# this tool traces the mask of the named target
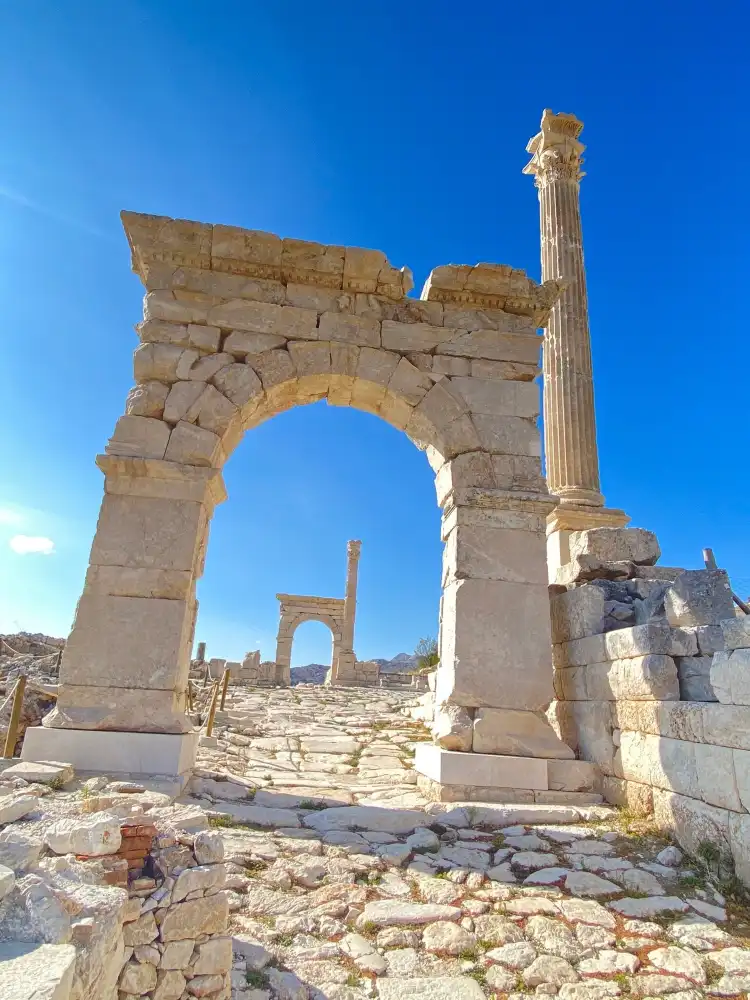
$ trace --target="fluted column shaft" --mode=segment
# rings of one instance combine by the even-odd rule
[[[576,139],[583,125],[573,117],[545,112],[540,132],[527,147],[534,155],[525,172],[534,174],[540,202],[542,279],[564,279],[568,286],[552,310],[546,331],[543,352],[545,450],[547,479],[550,492],[560,497],[562,503],[602,506],[604,499],[600,491],[588,311],[579,196],[583,145]]]

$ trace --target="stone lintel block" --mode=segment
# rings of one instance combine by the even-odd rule
[[[573,750],[560,740],[545,717],[531,712],[505,709],[478,708],[474,716],[472,749],[477,753],[503,754],[507,756],[555,759],[571,759],[575,756]]]
[[[720,625],[724,620],[731,619],[734,614],[734,607],[731,587],[727,573],[723,570],[688,570],[679,575],[665,594],[664,606],[669,623],[674,626]]]
[[[571,558],[586,555],[591,556],[603,562],[629,561],[641,565],[654,565],[661,554],[659,545],[654,533],[640,528],[624,527],[597,527],[586,530],[572,532],[569,541]]]
[[[105,491],[109,494],[127,495],[193,501],[213,506],[224,501],[227,496],[220,470],[172,462],[106,455],[98,455],[95,462],[105,474]]]
[[[550,791],[579,792],[600,792],[602,774],[598,766],[592,762],[581,760],[548,760],[548,781]]]
[[[714,654],[710,671],[710,683],[719,702],[728,705],[750,705],[750,648],[739,648]]]
[[[742,617],[731,617],[727,620],[722,621],[720,625],[723,636],[724,646],[729,650],[744,648],[750,648],[750,615],[746,615]]]
[[[185,500],[105,494],[89,561],[94,565],[174,570],[192,570],[195,566],[198,549],[207,530],[207,514],[203,504]]]
[[[157,775],[175,776],[188,775],[194,764],[198,733],[169,734],[134,732],[105,732],[37,727],[26,729],[21,759],[30,761],[51,760],[64,760],[71,763],[77,771],[96,771],[104,773],[124,773],[134,775]]]
[[[498,707],[537,711],[545,710],[553,695],[549,656],[548,599],[546,586],[514,583],[492,580],[464,579],[448,584],[442,598],[441,659],[437,679],[437,701],[472,707]]]
[[[181,690],[186,687],[189,662],[189,644],[193,615],[193,603],[189,600],[112,596],[85,592],[78,604],[73,628],[64,650],[59,683],[106,688],[115,686],[164,691]]]
[[[454,526],[445,539],[443,555],[443,585],[462,579],[477,579],[503,581],[511,583],[545,585],[547,574],[544,535],[540,529],[535,535],[527,531],[493,526],[484,512],[465,508],[456,508],[452,518]]]
[[[558,667],[577,666],[645,655],[650,653],[674,656],[689,656],[697,654],[697,641],[694,634],[680,629],[671,629],[664,623],[650,623],[611,631],[605,634],[589,636],[556,644],[553,651],[554,664]]]
[[[168,569],[150,569],[139,567],[108,565],[104,566],[90,565],[87,572],[84,593],[93,593],[102,595],[186,600],[190,597],[194,578],[193,574],[190,570]]]
[[[447,785],[477,785],[540,790],[548,790],[547,761],[539,758],[519,757],[449,751],[427,743],[417,745],[414,765],[416,770],[434,781]]]

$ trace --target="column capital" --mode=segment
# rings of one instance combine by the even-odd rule
[[[96,464],[105,473],[105,492],[109,493],[159,498],[188,500],[209,504],[212,508],[226,499],[226,491],[220,469],[187,465],[162,460],[117,456],[104,454],[96,456]]]
[[[554,113],[549,109],[545,109],[541,123],[541,131],[532,138],[525,149],[533,156],[522,172],[534,176],[537,187],[542,187],[552,181],[566,180],[578,183],[585,174],[581,168],[585,146],[578,139],[584,124],[572,114]]]
[[[347,543],[347,555],[349,559],[359,559],[361,551],[361,540],[349,540]]]

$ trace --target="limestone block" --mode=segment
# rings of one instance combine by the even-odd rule
[[[255,371],[260,378],[264,389],[267,391],[271,388],[296,377],[296,370],[289,354],[284,350],[271,350],[261,354],[248,356],[246,363]]]
[[[538,711],[545,710],[552,697],[552,673],[549,662],[548,599],[546,586],[508,583],[504,581],[463,579],[450,584],[444,589],[442,605],[441,660],[437,678],[436,700],[471,707],[499,707]]]
[[[351,247],[347,247],[345,251],[343,274],[343,288],[362,293],[374,293],[378,286],[378,276],[387,262],[385,255],[380,251]]]
[[[192,365],[198,361],[201,355],[195,350],[185,349],[173,344],[154,344],[146,343],[138,347],[134,353],[134,373],[137,383],[155,380],[170,383],[187,377]]]
[[[572,759],[575,752],[558,738],[545,718],[528,711],[487,708],[478,708],[475,714],[472,749],[478,753],[492,753],[513,756],[558,759]]]
[[[703,742],[703,713],[701,704],[675,701],[637,701],[619,700],[612,705],[612,722],[618,729],[631,730],[695,742]]]
[[[601,776],[599,769],[595,764],[584,760],[559,760],[549,759],[548,764],[548,777],[549,789],[553,791],[588,792],[596,792],[600,790]]]
[[[479,450],[458,455],[442,464],[436,476],[436,488],[438,504],[442,507],[447,497],[456,489],[475,487],[494,488],[494,479],[492,465],[490,456]]]
[[[379,415],[387,422],[401,430],[404,430],[408,424],[414,408],[402,398],[393,395],[387,390],[379,406]]]
[[[169,439],[170,429],[169,425],[160,420],[148,417],[126,415],[118,418],[115,430],[106,447],[106,454],[149,459],[160,459],[164,458]]]
[[[279,237],[271,233],[244,229],[237,227],[221,225],[213,225],[212,230],[211,253],[212,265],[216,267],[216,259],[236,261],[256,265],[262,270],[277,271],[281,264],[282,242]]]
[[[345,248],[341,246],[325,245],[309,241],[286,238],[282,240],[282,251],[281,268],[282,280],[302,281],[327,287],[341,288],[343,277]]]
[[[204,934],[212,935],[226,932],[228,917],[228,902],[226,893],[219,892],[210,896],[177,904],[169,908],[161,925],[160,936],[163,942],[192,939]]]
[[[421,743],[417,745],[414,766],[417,771],[434,781],[447,785],[475,786],[515,789],[529,789],[546,791],[548,787],[547,770],[547,760],[530,757],[513,757],[489,754],[453,752],[427,743]]]
[[[94,814],[61,818],[52,823],[47,829],[44,835],[45,844],[57,855],[76,854],[93,857],[115,854],[120,848],[121,842],[120,821],[118,817],[106,813],[98,812]]]
[[[170,599],[187,599],[190,595],[193,582],[193,572],[188,570],[160,569],[151,569],[139,567],[90,565],[87,571],[84,591],[114,596],[155,597]]]
[[[571,557],[582,555],[589,555],[603,562],[611,562],[625,560],[641,565],[653,565],[658,559],[661,553],[655,533],[638,528],[619,528],[602,527],[581,531],[571,532],[569,541]]]
[[[587,677],[588,667],[574,667],[555,670],[553,674],[553,679],[556,696],[564,701],[588,701],[589,697],[587,685]]]
[[[698,644],[698,649],[700,654],[709,656],[716,652],[722,651],[726,648],[732,648],[725,642],[723,630],[721,626],[711,625],[701,625],[692,629],[695,633]]]
[[[218,371],[211,380],[214,386],[236,406],[246,408],[251,401],[259,402],[263,394],[263,390],[260,379],[254,370],[245,364],[231,364]]]
[[[475,378],[486,379],[532,381],[539,375],[541,370],[537,362],[526,364],[518,362],[481,360],[471,360],[469,374]],[[435,361],[440,360],[436,355]]]
[[[206,384],[198,402],[198,408],[197,421],[199,426],[220,436],[224,435],[238,415],[238,407],[211,384]]]
[[[471,372],[471,362],[467,359],[458,357],[422,355],[422,357],[429,358],[429,367],[419,366],[424,370],[432,371],[433,375],[468,376]]]
[[[750,616],[736,617],[730,616],[728,620],[723,620],[721,624],[724,646],[729,650],[744,648],[750,648]]]
[[[345,376],[352,376],[356,375],[360,348],[353,344],[332,341],[330,342],[331,364],[331,373]]]
[[[198,547],[206,529],[207,518],[203,505],[189,501],[106,494],[103,500],[96,534],[91,551],[91,564],[124,567],[142,567],[155,569],[190,570],[194,569]]]
[[[172,384],[164,408],[164,420],[174,425],[181,420],[189,422],[194,422],[199,411],[199,400],[206,386],[200,381],[180,381]]]
[[[218,435],[204,428],[200,428],[184,421],[179,421],[171,432],[168,445],[163,457],[168,461],[202,467],[219,467],[223,462],[223,451],[221,445],[221,440]]]
[[[330,373],[331,365],[330,343],[325,341],[320,342],[312,341],[289,341],[288,350],[299,377],[319,374]]]
[[[361,347],[359,356],[356,374],[358,378],[384,386],[388,386],[400,360],[399,356],[393,352],[367,347]]]
[[[468,409],[463,397],[457,393],[449,379],[444,379],[432,386],[419,404],[415,412],[422,415],[437,428],[446,428],[457,419],[467,415]]]
[[[191,324],[187,325],[188,346],[205,353],[212,354],[218,352],[221,334],[219,327],[200,324]]]
[[[219,371],[223,368],[234,363],[234,357],[230,354],[224,352],[201,357],[196,362],[192,364],[186,377],[191,380],[201,382],[205,382],[209,380]]]
[[[710,674],[710,681],[719,703],[731,705],[750,705],[750,648],[741,648],[729,651],[714,653]]]
[[[450,423],[445,427],[438,429],[436,439],[445,458],[450,459],[461,453],[482,448],[475,426],[468,415],[463,415]],[[414,409],[412,420],[418,409]]]
[[[676,660],[679,682],[680,700],[687,701],[713,702],[718,701],[711,685],[710,674],[712,662],[712,656],[699,656],[695,657],[678,657]]]
[[[605,601],[604,591],[597,586],[585,585],[552,597],[550,603],[553,642],[559,643],[604,633]]]
[[[142,343],[156,343],[175,344],[182,347],[191,347],[187,324],[181,324],[151,319],[143,321],[136,325],[135,329]]]
[[[64,651],[60,675],[60,685],[106,686],[170,690],[186,686],[188,662],[188,645],[192,623],[192,606],[190,601],[108,596],[90,593],[83,595],[79,601],[72,631]]]
[[[367,317],[335,312],[325,312],[320,316],[319,329],[319,337],[326,340],[341,341],[359,346],[375,348],[380,347],[381,341],[381,326],[380,321]]]
[[[237,357],[245,357],[249,355],[257,354],[283,346],[286,342],[284,337],[273,334],[249,332],[234,330],[227,336],[223,346],[223,351]]]
[[[719,625],[725,620],[733,617],[733,604],[731,587],[725,570],[694,570],[681,573],[665,593],[665,610],[669,623],[674,626]]]
[[[236,298],[223,301],[219,304],[212,306],[209,312],[209,323],[225,329],[273,335],[277,334],[283,307],[273,303]],[[314,319],[312,323],[313,329],[316,324]]]
[[[676,656],[689,656],[697,654],[697,642],[695,635],[671,629],[664,623],[650,623],[611,631],[603,635],[595,635],[556,644],[554,648],[554,661],[557,666],[579,666],[614,659],[623,659],[652,653]]]
[[[502,419],[487,414],[473,413],[471,418],[475,428],[481,449],[495,454],[533,456],[538,458],[541,454],[541,441],[538,427],[535,420],[518,417],[506,417]]]
[[[473,721],[473,713],[469,710],[458,705],[441,705],[436,708],[432,729],[433,738],[436,744],[448,750],[463,751],[470,751],[472,747]]]
[[[494,454],[490,456],[495,484],[496,488],[536,492],[543,494],[547,492],[546,482],[541,473],[541,464],[538,456],[526,456]]]
[[[436,354],[456,355],[472,359],[483,359],[495,361],[517,362],[534,366],[538,365],[542,339],[530,329],[531,324],[515,323],[522,332],[518,334],[506,334],[491,330],[482,330],[467,332],[456,330],[451,338],[437,345]],[[521,320],[521,318],[508,316],[508,320]],[[415,348],[415,350],[428,348]]]
[[[612,725],[610,704],[606,702],[579,701],[568,703],[559,703],[556,707],[561,736],[564,742],[576,750],[582,759],[597,764],[604,774],[612,774],[615,749],[612,737]]]
[[[727,813],[728,819],[730,848],[736,874],[746,885],[750,885],[750,815],[732,814]]]
[[[611,776],[603,776],[601,786],[605,800],[612,804],[627,808],[638,816],[649,816],[653,811],[653,799],[652,790],[649,786],[636,782],[629,781]]]
[[[602,562],[598,557],[588,555],[577,555],[557,567],[554,580],[555,585],[569,587],[586,582],[610,580],[624,581],[634,577],[636,568],[634,563],[627,561]]]
[[[401,358],[398,363],[389,381],[388,386],[390,392],[400,397],[413,406],[419,404],[433,384],[432,380],[405,358]]]
[[[735,776],[734,754],[745,754],[747,751],[738,751],[725,747],[697,743],[693,745],[700,793],[699,797],[708,804],[736,811],[742,811],[743,807],[737,780]]]
[[[679,699],[679,683],[674,658],[661,654],[648,654],[642,656],[613,661],[611,669],[612,687],[614,698],[618,700],[652,700],[667,701]]]
[[[707,743],[715,744],[739,749],[750,750],[750,706],[737,706],[717,704],[705,704],[700,707],[703,726],[703,737]]]
[[[493,527],[476,521],[474,511],[468,508],[458,508],[454,525],[447,538],[443,554],[443,585],[456,580],[467,579],[501,580],[512,583],[545,585],[547,572],[543,537],[540,532],[536,537],[532,532]]]
[[[439,326],[434,326],[427,323],[406,323],[389,320],[384,320],[382,327],[383,348],[404,352],[410,351],[421,352],[428,352],[433,350],[437,345],[449,340],[456,331]]]
[[[697,799],[701,798],[695,753],[696,743],[647,734],[623,731],[618,755],[622,770],[619,776]]]
[[[672,830],[681,846],[691,854],[697,854],[699,847],[707,842],[713,844],[726,854],[730,852],[730,837],[729,814],[727,810],[709,805],[696,798],[656,788],[653,790],[654,818],[660,828]]]
[[[355,378],[353,383],[351,397],[351,405],[356,408],[379,415],[380,407],[386,396],[386,386],[375,383],[368,382],[360,378]]]
[[[739,809],[728,803],[713,803],[717,805],[725,805],[729,808],[733,808],[737,811],[745,811],[750,812],[750,751],[737,749],[728,750],[732,755],[734,779],[740,802]],[[715,750],[726,751],[724,747],[714,747]],[[724,777],[723,781],[727,782],[728,778]],[[711,801],[707,797],[705,801]]]
[[[480,413],[495,416],[515,416],[535,419],[540,414],[540,395],[538,386],[526,383],[513,381],[501,382],[473,377],[454,377],[451,383],[463,397],[472,413]]]
[[[167,290],[148,291],[144,299],[144,319],[148,321],[153,320],[161,320],[180,324],[195,323],[204,324],[209,322],[208,317],[211,306],[211,298],[177,298],[174,291]]]
[[[126,415],[158,418],[162,417],[165,403],[170,390],[169,385],[155,380],[151,380],[134,386],[128,394],[126,402]]]

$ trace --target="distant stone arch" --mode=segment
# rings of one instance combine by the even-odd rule
[[[121,733],[185,734],[193,729],[185,713],[189,660],[197,611],[195,584],[202,574],[212,512],[226,497],[220,469],[247,429],[286,409],[319,400],[372,412],[403,431],[425,453],[435,473],[444,542],[437,699],[471,709],[482,707],[533,714],[544,710],[552,697],[544,518],[555,506],[541,475],[538,413],[539,334],[563,285],[553,280],[540,285],[506,265],[445,266],[434,269],[418,299],[409,298],[411,272],[392,268],[382,252],[316,244],[235,228],[123,212],[134,268],[147,288],[134,363],[135,385],[99,464],[105,475],[105,493],[85,583],[62,661],[57,709],[44,720],[48,729],[117,731],[116,752],[125,746]],[[75,760],[75,741],[48,741],[47,759]]]
[[[331,673],[333,673],[341,652],[346,629],[345,601],[341,599],[316,597],[303,595],[277,594],[280,605],[280,621],[277,635],[276,662],[279,675],[286,684],[291,683],[291,651],[296,629],[306,621],[318,621],[327,626],[331,632],[332,638]]]

